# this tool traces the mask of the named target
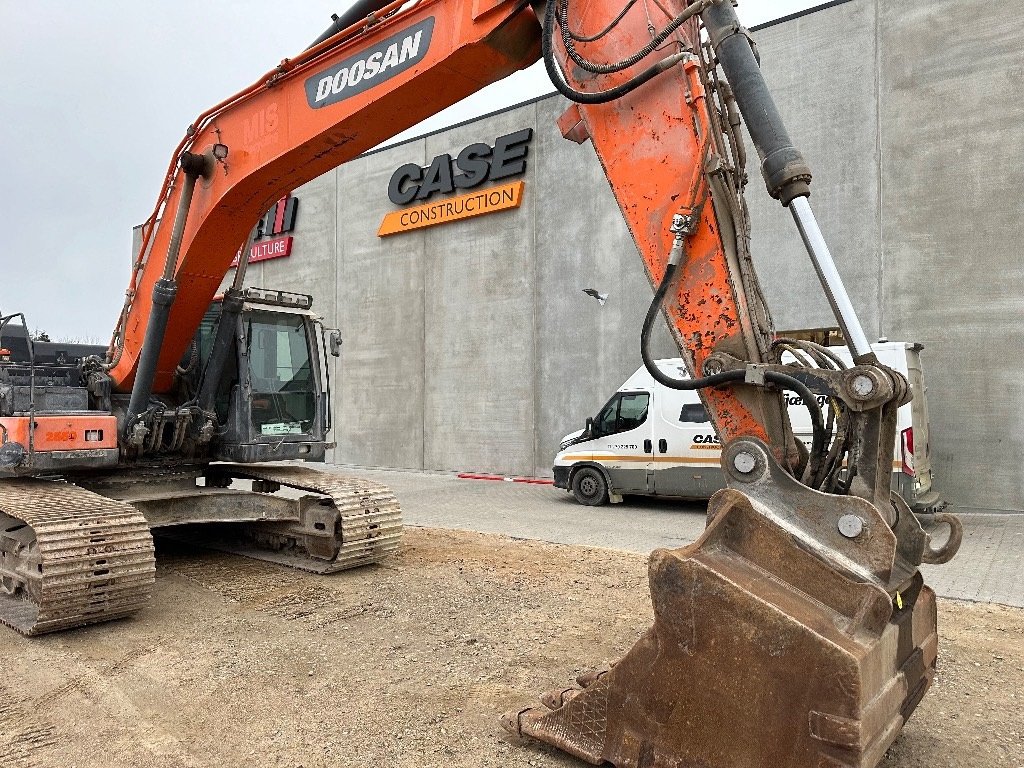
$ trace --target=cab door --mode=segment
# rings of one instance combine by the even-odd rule
[[[607,471],[613,491],[619,493],[648,493],[651,488],[651,457],[653,448],[650,413],[651,393],[644,391],[626,391],[617,393],[600,412],[594,422],[594,460],[602,464]]]

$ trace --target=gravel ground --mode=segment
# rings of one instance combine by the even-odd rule
[[[0,653],[8,660],[0,688],[0,766],[96,767],[370,766],[381,767],[583,766],[556,751],[506,735],[497,721],[501,713],[532,703],[537,695],[623,653],[652,620],[643,555],[535,542],[467,532],[412,528],[400,553],[386,564],[324,578],[223,554],[161,543],[155,604],[133,620],[32,640],[0,631]],[[1024,611],[1012,608],[941,601],[942,658],[938,681],[883,764],[887,768],[1024,768],[1024,684]]]

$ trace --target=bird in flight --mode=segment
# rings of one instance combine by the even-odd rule
[[[608,298],[608,293],[601,294],[597,289],[591,288],[582,289],[583,293],[594,298],[603,306],[606,302]]]

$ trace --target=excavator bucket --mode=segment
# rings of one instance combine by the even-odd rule
[[[716,494],[709,507],[709,523],[703,536],[688,548],[654,551],[650,563],[650,584],[656,622],[616,665],[578,679],[579,687],[544,695],[543,706],[506,715],[502,722],[509,731],[544,741],[595,765],[606,761],[621,768],[875,768],[925,693],[936,669],[936,598],[915,571],[895,600],[874,581],[855,578],[816,553],[800,532],[745,493],[730,489]]]

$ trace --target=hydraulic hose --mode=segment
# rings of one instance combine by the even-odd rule
[[[585,43],[594,42],[604,37],[612,31],[621,21],[629,10],[636,4],[637,0],[629,0],[616,17],[601,31],[591,36],[586,36],[573,33],[567,23],[563,28],[563,32],[569,35],[572,40]]]
[[[809,487],[818,488],[817,480],[825,454],[826,431],[822,412],[815,396],[807,386],[794,377],[782,373],[769,371],[765,373],[765,381],[795,392],[800,396],[811,417],[812,423],[812,444],[809,467],[806,475]]]
[[[656,291],[644,321],[641,337],[641,356],[646,369],[657,382],[671,389],[690,391],[730,384],[743,383],[746,378],[745,370],[734,370],[695,379],[677,379],[666,374],[657,367],[650,353],[650,337],[665,296],[678,268],[678,263],[670,259],[664,276]],[[795,392],[801,397],[811,417],[813,434],[810,462],[807,475],[812,484],[819,474],[825,451],[826,434],[823,414],[815,396],[805,384],[794,377],[776,371],[767,371],[764,375],[765,381]]]
[[[697,15],[716,0],[702,0],[688,7],[674,19],[643,48],[625,59],[611,64],[601,64],[584,59],[575,49],[573,41],[575,39],[568,27],[568,4],[559,12],[556,4],[556,18],[561,29],[563,42],[569,56],[580,68],[595,74],[607,74],[624,70],[638,63],[664,43],[682,24]],[[624,15],[628,6],[613,23],[618,23]]]
[[[730,383],[741,382],[745,379],[745,372],[741,370],[725,372],[701,378],[689,379],[678,379],[668,376],[657,367],[650,353],[649,347],[650,337],[657,316],[668,288],[679,265],[670,263],[649,307],[643,326],[641,338],[641,356],[647,370],[657,382],[671,389],[689,391],[718,386]]]
[[[549,0],[546,4],[542,38],[543,57],[546,71],[552,83],[561,94],[575,103],[586,104],[602,104],[618,99],[684,60],[692,54],[688,52],[674,54],[658,62],[628,81],[608,90],[595,92],[583,92],[572,88],[565,79],[555,58],[554,46],[555,4],[558,0]]]

